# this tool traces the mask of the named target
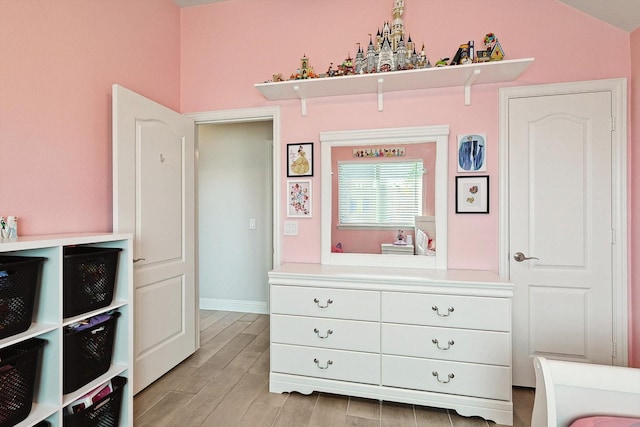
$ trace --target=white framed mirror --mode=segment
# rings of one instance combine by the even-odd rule
[[[321,263],[335,265],[405,267],[409,268],[447,269],[448,146],[449,125],[432,126],[320,132],[321,157]],[[394,225],[346,225],[345,214],[338,214],[338,168],[355,163],[365,164],[369,160],[379,164],[391,162],[409,163],[413,161],[423,162],[424,178],[420,183],[421,193],[419,200],[420,210],[413,224],[406,223],[401,227]],[[337,234],[338,229],[357,230],[361,233],[369,233],[375,241],[367,250],[354,249],[359,241],[366,240],[361,237],[356,238],[354,243],[344,242],[346,234]],[[385,154],[384,149],[397,150],[403,154]],[[349,161],[335,160],[339,155],[342,160],[346,154],[353,158]],[[416,233],[417,229],[430,234],[425,242],[424,234]],[[434,159],[420,153],[427,152],[435,153]],[[404,234],[404,242],[398,240],[398,234]],[[336,247],[339,242],[342,247],[343,253]],[[362,159],[362,157],[373,157],[373,159]],[[429,239],[435,244],[428,245]]]

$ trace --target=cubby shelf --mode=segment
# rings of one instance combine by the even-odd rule
[[[25,420],[17,424],[18,427],[32,426],[44,420],[48,421],[52,427],[62,427],[65,407],[79,397],[117,375],[127,377],[128,383],[123,390],[122,407],[120,417],[120,426],[132,426],[133,409],[132,404],[132,365],[133,345],[132,334],[133,308],[131,303],[133,294],[132,281],[132,236],[128,234],[84,234],[73,234],[20,237],[16,239],[0,239],[0,254],[9,255],[46,257],[43,264],[41,282],[36,297],[31,325],[27,331],[0,340],[0,349],[36,337],[46,341],[40,364],[40,376],[34,394],[31,412]],[[82,245],[121,249],[116,276],[113,302],[107,307],[65,319],[62,315],[64,247]],[[116,309],[121,313],[117,324],[111,368],[104,374],[74,392],[63,395],[63,347],[64,327],[78,320]]]
[[[377,94],[378,110],[383,112],[383,93],[388,92],[463,86],[464,90],[465,105],[471,105],[471,85],[506,82],[515,80],[534,62],[534,58],[517,59],[443,67],[434,67],[425,69],[345,76],[339,77],[298,80],[254,84],[264,97],[270,101],[300,99],[303,117],[307,115],[306,100],[310,98],[364,94],[373,93]]]

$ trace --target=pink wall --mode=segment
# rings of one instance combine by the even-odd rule
[[[314,99],[308,101],[308,117],[301,117],[299,102],[281,101],[282,144],[304,141],[317,141],[320,131],[449,124],[453,142],[456,135],[471,132],[488,134],[487,162],[492,195],[489,215],[455,215],[453,195],[449,197],[449,267],[498,270],[498,116],[498,87],[612,78],[631,78],[630,35],[555,0],[519,1],[501,0],[406,0],[405,27],[419,47],[424,41],[430,60],[452,56],[459,44],[473,38],[479,47],[485,33],[494,32],[500,40],[508,58],[535,57],[536,61],[517,81],[509,84],[476,86],[472,90],[472,105],[464,107],[461,87],[385,94],[383,112],[377,112],[375,95]],[[368,44],[368,33],[376,32],[383,22],[391,19],[392,0],[328,0],[301,4],[295,0],[276,0],[260,2],[231,0],[211,5],[186,9],[181,13],[182,31],[182,111],[190,112],[274,105],[263,98],[253,85],[271,78],[274,73],[291,74],[299,65],[299,58],[305,54],[317,73],[324,72],[331,61],[339,64],[347,54],[355,55],[357,42]],[[318,262],[320,258],[320,201],[314,199],[314,218],[299,221],[299,237],[283,237],[283,262]],[[635,148],[629,166],[631,183],[638,173],[633,170],[640,153]],[[635,339],[632,363],[640,366],[640,339]],[[640,294],[637,268],[632,268],[632,293]],[[638,216],[639,194],[634,194],[631,219]],[[639,37],[634,33],[635,48],[634,63],[638,63]],[[640,311],[640,296],[636,296],[630,313]],[[456,170],[452,159],[449,182],[452,186]],[[313,182],[315,191],[320,188],[320,177],[315,175]],[[451,144],[450,158],[455,159],[455,144]],[[315,144],[315,157],[319,160],[319,144]],[[636,115],[631,124],[640,124]],[[636,316],[635,325],[640,324],[640,316]]]
[[[81,231],[108,231],[112,230],[111,143],[111,84],[119,83],[170,107],[179,109],[180,9],[170,0],[100,1],[70,0],[1,0],[0,9],[0,215],[18,215],[21,235]]]
[[[331,62],[340,63],[348,53],[355,55],[357,42],[368,43],[368,33],[375,32],[382,22],[391,19],[392,0],[329,0],[321,2],[306,2],[302,8],[295,0],[255,2],[232,0],[205,6],[183,9],[182,14],[182,111],[188,112],[272,105],[252,86],[279,72],[287,76],[299,66],[299,58],[305,53],[317,72],[324,72]],[[536,61],[515,85],[630,76],[629,59],[629,34],[588,16],[554,0],[542,0],[534,2],[447,0],[406,0],[405,27],[417,45],[425,43],[428,56],[434,61],[440,57],[452,55],[460,43],[473,37],[479,46],[485,33],[492,31],[497,34],[509,58],[535,57]],[[384,112],[377,112],[375,95],[313,99],[308,102],[308,117],[301,117],[299,102],[293,101],[281,102],[282,144],[300,141],[317,141],[320,131],[366,128],[449,124],[453,141],[457,134],[474,132],[488,134],[487,162],[492,194],[498,195],[497,169],[498,165],[498,85],[475,86],[472,91],[472,105],[464,107],[461,87],[385,94]],[[498,197],[491,197],[490,215],[454,215],[454,197],[449,198],[449,267],[498,270]],[[320,258],[320,235],[319,200],[315,198],[313,219],[299,221],[299,237],[284,237],[283,261],[318,262]],[[602,51],[617,61],[598,60],[594,53]],[[525,23],[534,23],[537,31],[528,31]],[[314,188],[319,189],[320,177],[314,176]],[[451,144],[450,158],[455,159],[455,144]],[[315,144],[316,156],[319,160],[319,144]],[[284,18],[286,25],[273,25]],[[452,164],[450,182],[455,174]]]
[[[1,0],[0,5],[0,205],[0,215],[19,215],[22,235],[74,231],[107,231],[111,229],[111,83],[119,83],[174,109],[189,112],[274,105],[263,98],[252,86],[279,71],[287,75],[299,66],[299,57],[306,53],[317,72],[323,72],[330,62],[339,63],[348,53],[355,54],[355,42],[368,43],[368,33],[376,31],[383,21],[390,20],[392,0],[330,0],[302,3],[298,0],[230,1],[179,10],[171,0],[104,1],[71,0]],[[503,0],[406,0],[405,26],[417,44],[424,42],[430,59],[452,55],[459,44],[473,37],[478,45],[485,32],[496,32],[509,58],[536,57],[536,61],[514,85],[626,77],[640,66],[640,36],[637,31],[631,36],[554,0],[521,1]],[[282,142],[316,141],[320,131],[363,128],[450,124],[451,135],[478,131],[488,135],[488,172],[491,176],[491,194],[497,194],[498,85],[473,87],[472,106],[464,107],[461,88],[385,94],[385,112],[377,112],[374,95],[309,100],[309,117],[301,117],[297,101],[282,102]],[[449,266],[497,270],[498,199],[492,196],[490,215],[459,216],[449,214]],[[640,290],[637,249],[640,196],[638,186],[640,153],[633,128],[639,126],[640,88],[630,79],[632,105],[629,174],[630,189],[631,313],[640,311]],[[314,218],[299,221],[299,237],[284,237],[283,261],[319,261],[320,205],[316,199]],[[633,363],[640,367],[640,338],[633,342]],[[640,315],[631,320],[635,338],[640,330]],[[314,189],[320,189],[319,176],[315,176]],[[449,197],[449,212],[453,212],[453,197]]]
[[[628,219],[629,229],[629,263],[630,267],[629,276],[630,289],[629,310],[632,315],[630,319],[630,360],[634,367],[640,367],[640,327],[640,189],[640,142],[639,138],[640,132],[640,28],[631,34],[631,67],[632,73],[630,87],[630,98],[631,110],[629,131],[630,135],[628,180],[629,184],[629,215]]]

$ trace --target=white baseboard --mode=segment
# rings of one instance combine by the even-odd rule
[[[231,311],[236,312],[240,312],[262,314],[269,314],[268,306],[266,302],[255,301],[233,300],[209,298],[200,298],[199,303],[199,308],[205,310]]]

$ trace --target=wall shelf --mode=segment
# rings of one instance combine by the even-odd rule
[[[329,78],[323,78],[254,84],[265,98],[271,101],[300,99],[302,115],[307,116],[306,100],[310,98],[376,93],[378,102],[378,111],[383,111],[383,93],[385,92],[464,86],[465,105],[471,105],[471,85],[505,82],[516,80],[533,62],[534,58],[519,59],[443,67],[372,74],[355,75]]]

